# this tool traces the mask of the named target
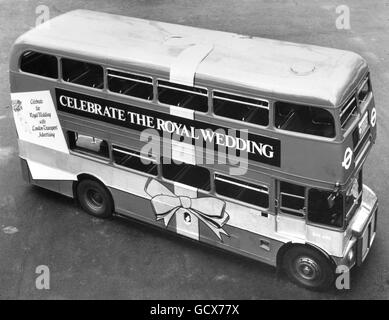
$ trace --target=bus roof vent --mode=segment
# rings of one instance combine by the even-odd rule
[[[165,45],[173,47],[188,46],[196,44],[196,40],[194,38],[190,37],[184,37],[180,35],[169,35],[164,39],[164,43]]]
[[[314,64],[307,62],[297,62],[290,67],[291,72],[295,74],[300,76],[304,76],[310,74],[314,72],[316,68]]]

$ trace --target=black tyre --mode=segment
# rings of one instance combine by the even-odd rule
[[[77,195],[78,200],[83,210],[89,214],[96,217],[101,218],[106,218],[111,217],[114,209],[113,202],[110,194],[106,188],[100,183],[96,181],[87,179],[79,182],[76,189]]]
[[[284,254],[283,261],[283,268],[290,279],[297,284],[306,288],[316,290],[324,290],[329,288],[333,284],[334,278],[334,269],[332,265],[324,255],[315,250],[305,246],[295,246],[290,249]]]

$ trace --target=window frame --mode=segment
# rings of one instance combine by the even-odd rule
[[[278,180],[277,204],[277,208],[278,214],[285,215],[298,219],[299,219],[307,221],[308,210],[307,207],[307,200],[308,202],[307,193],[309,188],[304,185],[294,183],[296,182],[291,182],[284,180]],[[282,204],[282,194],[305,200],[304,201],[304,206],[301,210],[303,211],[298,210],[288,207],[283,207]],[[294,185],[299,187],[304,188],[304,196],[296,195],[288,193],[282,192],[281,189],[281,184],[282,182]],[[289,211],[297,213],[295,214],[288,212],[282,211],[283,208]]]
[[[353,186],[353,182],[344,190],[343,203],[343,213],[346,226],[351,220],[354,216],[356,212],[358,207],[361,206],[362,202],[363,190],[363,168],[360,168],[358,173],[356,176],[357,181],[358,185],[358,194],[357,198],[353,201],[352,205],[349,208],[347,212],[346,210],[347,208],[346,203],[347,197],[347,193]],[[350,180],[354,182],[354,179]]]
[[[204,193],[211,194],[212,190],[212,174],[211,169],[208,168],[203,166],[195,165],[183,162],[181,164],[177,164],[172,160],[170,164],[164,164],[161,160],[159,164],[160,170],[159,169],[161,180],[167,182],[175,184],[179,184],[184,186],[188,188],[189,189],[194,189],[199,190],[199,191]],[[177,166],[181,165],[185,165],[199,168],[207,170],[208,174],[209,182],[209,189],[205,189],[191,185],[185,183],[180,181],[174,180],[167,178],[164,174],[164,165],[175,165]]]
[[[146,157],[142,156],[141,155],[139,151],[139,155],[135,153],[138,152],[130,149],[130,148],[119,145],[120,144],[111,143],[110,146],[111,146],[110,151],[111,149],[111,162],[114,167],[120,169],[126,170],[126,171],[138,173],[146,175],[152,177],[156,178],[159,176],[160,172],[159,164],[157,160],[158,159],[150,158],[146,158],[149,160],[155,165],[156,165],[156,169],[157,173],[155,175],[147,172],[135,169],[134,168],[121,165],[116,162],[115,161],[113,153],[115,151],[115,147],[117,147],[128,150],[130,151],[116,150],[117,151],[134,156],[141,159]]]
[[[266,211],[268,214],[271,209],[271,201],[270,190],[269,185],[262,183],[264,184],[248,182],[247,183],[257,185],[267,190],[268,191],[260,191],[258,192],[267,194],[268,199],[268,206],[266,207],[262,207],[258,205],[251,203],[246,202],[242,200],[232,198],[222,194],[218,193],[216,189],[216,185],[217,175],[221,176],[224,181],[228,183],[234,184],[245,188],[249,187],[249,189],[255,189],[254,187],[248,186],[244,184],[245,182],[242,181],[242,184],[229,180],[230,179],[227,175],[214,171],[212,177],[213,177],[214,189],[214,195],[221,198],[226,200],[243,206],[250,207],[260,211]],[[240,180],[238,179],[232,178],[235,180]]]
[[[336,109],[339,120],[339,126],[341,134],[341,138],[344,139],[351,134],[353,134],[356,125],[364,115],[366,111],[366,106],[367,106],[366,102],[372,97],[373,91],[369,72],[362,77],[362,79],[356,88],[354,88],[352,92],[342,104]],[[347,101],[348,101],[352,98],[350,97],[354,97],[356,101],[356,114],[354,115],[354,119],[350,122],[351,115],[345,123],[345,126],[342,125],[341,120],[342,109],[345,105]],[[363,87],[367,80],[369,84],[369,89],[370,91],[365,100],[361,104],[358,98],[359,94]],[[363,109],[360,107],[364,105]]]
[[[357,108],[366,103],[370,97],[372,93],[372,89],[370,77],[370,76],[369,72],[364,78],[364,79],[361,83],[356,91]],[[360,101],[359,99],[359,95],[363,88],[366,83],[368,84],[368,87],[369,91],[364,100]]]
[[[238,93],[217,89],[212,88],[209,92],[210,92],[210,98],[212,110],[211,115],[216,118],[226,121],[230,121],[238,124],[242,124],[256,128],[266,128],[268,129],[273,127],[273,124],[271,122],[271,107],[269,107],[275,103],[272,103],[267,99],[255,97],[251,95],[245,95]],[[215,98],[214,93],[218,93],[230,95],[249,99],[262,101],[267,103],[267,107],[263,107],[246,102],[237,100],[223,98],[219,98],[219,99],[233,102],[241,104],[264,109],[268,109],[268,123],[266,126],[249,122],[239,120],[219,115],[215,113],[215,105],[214,100]]]
[[[61,58],[57,55],[50,52],[46,52],[46,51],[31,49],[27,49],[22,52],[19,56],[18,63],[17,68],[18,66],[18,72],[29,76],[33,76],[42,79],[57,82],[61,80],[60,66],[61,62],[60,60]],[[44,55],[55,57],[57,61],[57,77],[53,78],[33,73],[28,72],[21,69],[23,55],[28,52],[32,52]]]
[[[350,122],[350,120],[353,116],[357,116],[355,118],[357,118],[359,112],[358,107],[358,100],[356,92],[353,93],[353,94],[349,96],[339,109],[339,124],[343,132],[344,131],[345,131],[352,126],[353,121]],[[355,106],[344,121],[341,120],[343,115],[349,107],[352,103],[355,99]]]
[[[303,103],[285,100],[274,100],[272,104],[273,112],[272,111],[273,117],[273,121],[272,125],[275,132],[279,132],[283,134],[287,133],[287,135],[296,137],[303,138],[328,141],[335,141],[338,136],[338,125],[336,119],[336,114],[333,110],[323,106],[312,105]],[[322,135],[318,135],[307,133],[277,128],[276,123],[276,119],[277,103],[281,103],[290,104],[303,107],[320,109],[326,111],[332,118],[333,123],[334,137],[327,137]]]
[[[209,98],[211,90],[207,87],[203,86],[193,86],[193,88],[197,88],[206,91],[206,94],[197,93],[192,91],[178,88],[174,87],[170,87],[167,85],[161,87],[163,88],[180,91],[188,93],[197,94],[203,96],[207,98],[206,110],[205,111],[195,110],[197,109],[184,108],[184,107],[171,104],[164,103],[159,100],[160,96],[159,92],[160,84],[159,86],[160,81],[166,82],[178,85],[186,86],[189,87],[189,86],[176,83],[172,82],[167,79],[162,79],[164,78],[157,77],[155,82],[154,84],[155,88],[156,96],[154,97],[156,102],[160,105],[169,107],[173,107],[180,108],[184,110],[190,110],[190,111],[199,113],[204,115],[208,114],[210,109],[209,102]]]
[[[107,85],[105,76],[106,74],[106,69],[105,65],[101,64],[101,63],[90,60],[86,60],[73,57],[74,56],[61,55],[59,58],[59,66],[60,70],[59,79],[62,84],[64,84],[74,86],[78,88],[85,88],[90,90],[94,90],[97,92],[105,92],[106,90],[106,85]],[[102,76],[103,84],[102,88],[99,88],[80,84],[68,81],[65,80],[63,74],[63,59],[72,60],[79,62],[86,63],[94,65],[96,65],[102,68]]]
[[[155,89],[154,91],[155,86],[154,77],[152,76],[126,70],[123,70],[110,67],[106,67],[105,70],[105,75],[106,91],[110,94],[116,95],[119,97],[124,97],[144,102],[151,103],[155,101]],[[129,74],[145,78],[148,78],[152,81],[149,83],[145,81],[144,82],[136,79],[129,78],[128,77],[128,80],[146,84],[150,84],[150,85],[152,89],[152,95],[151,99],[145,99],[138,97],[117,92],[110,90],[109,85],[109,76],[113,76],[108,73],[111,71]],[[120,78],[120,75],[115,77]],[[124,80],[127,79],[123,77]]]
[[[309,192],[312,190],[317,190],[323,192],[328,192],[330,193],[334,190],[330,190],[313,187],[308,187],[307,190],[306,195],[307,193],[307,200],[306,198],[307,203],[306,224],[324,229],[335,231],[342,231],[346,230],[347,226],[346,221],[346,214],[344,211],[345,200],[345,196],[341,193],[342,199],[343,212],[342,213],[342,225],[340,226],[333,226],[331,225],[318,222],[311,221],[309,218],[310,213],[309,204]]]
[[[71,154],[78,155],[85,157],[89,159],[96,160],[103,163],[108,164],[112,162],[111,147],[111,143],[107,140],[96,136],[92,136],[92,135],[88,133],[84,133],[83,131],[66,130],[66,138],[69,151]],[[80,134],[94,138],[96,138],[106,142],[108,145],[108,155],[106,156],[100,155],[96,153],[90,152],[86,150],[82,150],[77,148],[71,147],[71,143],[69,133]]]

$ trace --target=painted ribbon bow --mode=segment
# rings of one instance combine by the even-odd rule
[[[166,227],[171,219],[178,210],[184,210],[194,215],[212,230],[221,241],[221,234],[228,235],[226,231],[221,228],[228,222],[229,216],[225,210],[225,202],[219,199],[211,197],[195,198],[184,196],[179,196],[175,194],[158,181],[154,179],[150,179],[146,184],[145,191],[151,198],[151,202],[155,211],[157,220],[163,219]]]

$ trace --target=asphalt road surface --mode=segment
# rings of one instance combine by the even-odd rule
[[[277,299],[285,298],[318,299],[389,299],[389,217],[387,213],[389,206],[388,190],[389,172],[389,112],[387,106],[389,98],[389,1],[376,0],[369,1],[227,0],[197,1],[188,0],[90,1],[73,0],[69,1],[45,1],[52,17],[73,9],[83,8],[137,17],[189,25],[276,39],[327,46],[355,51],[365,57],[370,65],[378,114],[378,140],[369,157],[364,172],[364,182],[373,188],[378,195],[380,204],[378,231],[374,245],[364,265],[351,273],[351,289],[318,293],[299,288],[283,277],[277,275],[272,267],[184,240],[136,223],[119,220],[101,221],[84,214],[71,200],[48,191],[27,185],[22,181],[18,159],[15,128],[11,115],[8,76],[9,49],[16,37],[34,26],[37,18],[36,9],[41,1],[0,0],[0,299],[83,299],[87,298],[136,299]],[[351,30],[337,30],[335,22],[337,17],[336,6],[347,4],[351,11]],[[38,265],[47,265],[50,271],[50,290],[38,290],[35,285]]]

